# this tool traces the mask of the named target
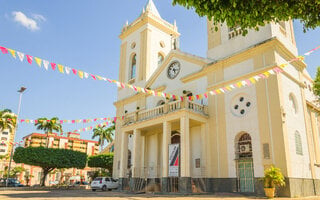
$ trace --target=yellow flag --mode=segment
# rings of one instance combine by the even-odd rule
[[[243,85],[242,84],[241,82],[237,82],[236,84],[239,88]]]
[[[58,65],[58,69],[60,73],[64,73],[64,66],[59,64]]]
[[[78,70],[78,74],[81,79],[83,78],[83,71]]]
[[[266,72],[262,73],[267,77],[269,77],[270,73],[268,71]]]
[[[42,59],[38,58],[39,57],[34,57],[35,59],[36,64],[37,63],[39,67],[41,67]]]
[[[99,80],[103,80],[101,79],[103,78],[97,75],[96,76]]]
[[[15,59],[16,57],[15,50],[9,49],[8,50],[12,55]]]
[[[254,84],[256,82],[254,78],[252,77],[248,79],[252,82],[250,83]]]
[[[226,86],[226,89],[230,91],[232,90],[230,86]]]

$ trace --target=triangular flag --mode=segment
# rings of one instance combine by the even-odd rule
[[[78,74],[81,79],[83,78],[83,71],[78,70]]]
[[[34,57],[35,59],[36,64],[37,63],[39,67],[41,67],[42,59],[38,58],[39,57]]]
[[[92,73],[91,76],[95,81],[96,79],[96,78]]]
[[[28,55],[26,55],[28,63],[31,64],[32,64],[33,58],[32,56]]]
[[[15,59],[16,57],[15,50],[9,49],[8,50]]]
[[[84,72],[84,77],[87,79],[89,76],[90,75],[86,72]]]
[[[75,74],[73,75],[77,75],[77,70],[76,69],[72,69],[72,72]]]
[[[43,61],[43,65],[46,70],[48,70],[49,62],[50,61],[44,60]]]
[[[70,74],[71,68],[69,67],[65,67],[66,74]]]
[[[58,69],[60,73],[64,73],[64,66],[59,64],[58,65]]]
[[[0,50],[3,51],[1,52],[5,54],[8,53],[8,49],[4,47],[0,46]]]
[[[56,66],[56,64],[55,63],[51,63],[52,70],[55,70]]]
[[[21,62],[24,60],[24,53],[20,52],[17,52],[17,54]]]
[[[0,46],[0,50],[1,50],[3,54],[7,54],[8,52],[7,48]]]

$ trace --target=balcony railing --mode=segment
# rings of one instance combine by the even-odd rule
[[[205,105],[201,105],[191,101],[186,100],[185,98],[184,101],[179,100],[167,103],[164,104],[151,109],[147,109],[141,110],[127,114],[124,117],[124,121],[123,125],[128,125],[137,122],[145,120],[154,118],[183,109],[192,111],[193,112],[203,115],[208,116],[208,107]]]

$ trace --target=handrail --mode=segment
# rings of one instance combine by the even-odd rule
[[[149,109],[145,109],[136,111],[125,115],[124,117],[124,121],[123,125],[128,125],[136,122],[145,120],[157,117],[165,114],[174,112],[179,110],[186,109],[199,114],[208,115],[208,106],[199,104],[185,99],[184,101],[178,100],[166,103],[162,105]]]

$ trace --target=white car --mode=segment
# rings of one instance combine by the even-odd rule
[[[97,189],[101,189],[103,191],[114,189],[117,189],[119,185],[118,181],[112,178],[104,177],[97,177],[92,181],[91,186],[92,191],[96,191]]]

